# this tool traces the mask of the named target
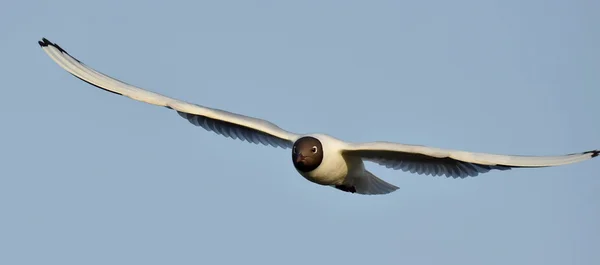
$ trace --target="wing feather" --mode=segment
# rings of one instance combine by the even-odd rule
[[[223,136],[234,139],[238,139],[252,143],[284,148],[290,148],[299,135],[282,129],[271,122],[226,111],[202,106],[175,99],[134,86],[99,72],[88,66],[72,56],[59,46],[44,38],[38,43],[51,59],[68,72],[79,79],[93,86],[109,92],[143,102],[176,110],[179,115],[195,125]]]
[[[429,147],[417,145],[411,145],[387,142],[373,142],[367,143],[349,144],[342,154],[360,157],[364,160],[376,163],[386,167],[412,173],[436,176],[446,175],[446,177],[463,178],[470,176],[476,176],[481,173],[486,173],[492,170],[508,170],[512,168],[527,168],[546,167],[564,165],[584,161],[598,156],[600,151],[596,150],[557,156],[526,156],[479,153]]]

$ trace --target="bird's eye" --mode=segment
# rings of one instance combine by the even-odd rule
[[[296,150],[296,146],[293,146],[293,152],[295,155],[297,151]]]
[[[317,151],[318,151],[316,146],[313,146],[311,149],[312,153],[317,153]]]

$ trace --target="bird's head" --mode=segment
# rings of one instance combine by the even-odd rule
[[[309,172],[317,168],[321,163],[323,159],[323,151],[321,142],[317,139],[313,137],[302,137],[295,142],[292,148],[292,158],[294,165],[296,169],[302,172]]]

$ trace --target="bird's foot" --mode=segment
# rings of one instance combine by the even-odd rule
[[[356,192],[356,188],[353,186],[337,185],[335,185],[335,188],[340,190],[343,191],[347,192],[354,193]]]

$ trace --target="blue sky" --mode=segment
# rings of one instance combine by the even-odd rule
[[[193,126],[173,112],[101,91],[74,78],[49,59],[36,42],[45,36],[90,66],[129,83],[184,100],[270,120],[285,129],[297,132],[324,132],[348,141],[384,140],[479,152],[532,155],[564,154],[600,148],[598,114],[600,72],[600,1],[472,1],[175,1],[160,3],[140,1],[8,1],[0,11],[3,85],[0,117],[3,121],[0,160],[0,264],[468,264],[600,264],[600,164],[595,160],[554,168],[493,172],[465,180],[415,175],[368,164],[370,171],[401,188],[388,196],[358,196],[311,184],[294,171],[288,151],[227,139]]]

